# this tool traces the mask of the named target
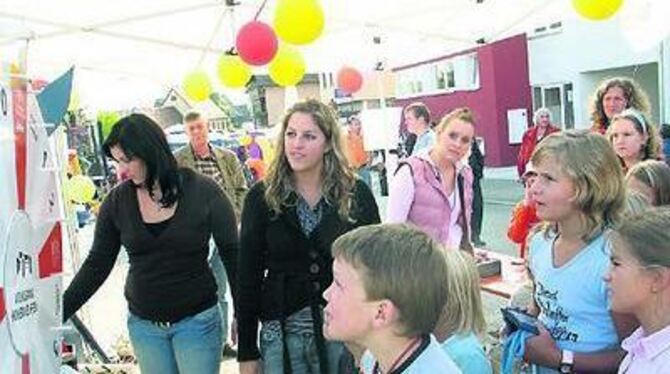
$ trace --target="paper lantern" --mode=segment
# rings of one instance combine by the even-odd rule
[[[278,43],[276,35],[273,29],[268,25],[262,22],[257,21],[253,21],[244,25],[238,32],[236,40],[236,47],[240,57],[243,61],[251,65],[257,66],[264,65],[271,61],[277,52],[278,47]]]
[[[251,69],[236,55],[223,54],[219,60],[218,65],[218,76],[223,86],[231,88],[240,88],[245,86],[251,77]]]
[[[582,16],[590,20],[598,21],[607,19],[613,16],[618,11],[624,0],[572,0],[573,8]]]
[[[92,201],[96,192],[96,187],[93,181],[88,176],[80,175],[73,175],[65,184],[65,190],[67,198],[75,203],[84,204]]]
[[[279,38],[288,43],[301,45],[310,43],[318,38],[323,31],[324,25],[324,13],[318,0],[280,0],[276,8],[273,25]]]
[[[288,45],[282,45],[279,50],[276,57],[272,61],[269,66],[269,75],[274,82],[280,86],[291,86],[295,85],[302,80],[306,69],[303,57],[297,49]]]
[[[212,87],[209,79],[205,71],[197,70],[188,74],[184,79],[182,87],[187,97],[193,101],[200,102],[207,100],[210,96],[212,92]]]
[[[363,78],[360,72],[354,68],[350,67],[342,67],[337,74],[337,84],[338,88],[346,93],[351,94],[357,92],[361,87],[363,82]]]

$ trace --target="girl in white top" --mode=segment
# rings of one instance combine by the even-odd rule
[[[613,311],[634,314],[641,326],[622,342],[622,347],[628,353],[619,368],[619,373],[635,374],[670,373],[670,230],[670,208],[658,208],[629,217],[618,226],[612,236],[612,253],[610,270],[605,279],[611,292],[611,307]]]

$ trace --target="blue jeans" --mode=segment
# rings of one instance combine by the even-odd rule
[[[293,374],[321,374],[313,326],[306,327],[300,331],[287,331],[285,340],[287,345]],[[263,363],[263,374],[283,374],[283,345],[281,327],[276,323],[263,323],[260,334],[260,346]],[[337,374],[339,360],[344,348],[341,342],[325,341],[328,358],[328,374]]]
[[[217,284],[217,296],[221,314],[222,328],[223,332],[222,334],[224,345],[227,341],[228,337],[228,303],[226,299],[227,283],[227,274],[222,261],[219,255],[218,250],[212,241],[210,241],[210,252],[209,263]]]
[[[151,321],[146,320],[129,313],[128,320],[128,327],[130,339],[142,374],[219,374],[222,346],[221,320],[218,304],[206,310],[168,326],[160,326]]]

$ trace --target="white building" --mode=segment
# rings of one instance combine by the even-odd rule
[[[533,110],[545,105],[552,111],[555,122],[566,128],[586,128],[590,126],[590,97],[602,79],[617,76],[633,77],[649,95],[654,123],[670,123],[670,38],[642,51],[635,50],[623,35],[620,20],[616,18],[609,21],[601,22],[591,22],[574,18],[564,21],[546,25],[528,33],[529,65],[530,80],[533,96]]]

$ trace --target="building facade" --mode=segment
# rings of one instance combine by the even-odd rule
[[[529,118],[532,105],[528,67],[527,40],[525,35],[519,35],[468,50],[407,66],[396,68],[396,106],[405,106],[414,102],[422,102],[430,108],[435,123],[439,122],[440,118],[454,108],[466,106],[474,110],[476,121],[476,136],[484,140],[487,166],[506,166],[514,164],[519,146],[517,140],[510,136],[513,129],[509,121],[510,113],[523,113],[525,118]]]

